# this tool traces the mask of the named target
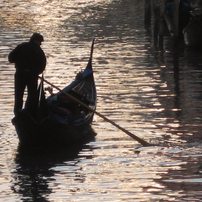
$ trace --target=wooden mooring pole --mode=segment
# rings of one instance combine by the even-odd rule
[[[179,44],[179,10],[180,0],[173,0],[173,8],[174,6],[173,18],[170,18],[170,21],[167,20],[169,19],[165,17],[166,9],[165,11],[166,5],[166,0],[145,0],[145,19],[144,21],[146,26],[151,26],[151,20],[153,16],[153,34],[154,46],[160,48],[160,50],[163,50],[164,30],[165,23],[165,19],[166,19],[167,25],[170,32],[173,37],[173,40],[174,48],[177,48]]]
[[[153,22],[153,31],[154,43],[154,47],[157,47],[158,45],[158,40],[159,24],[159,10],[157,6],[158,0],[152,0],[152,6]]]
[[[174,48],[177,47],[178,47],[179,43],[179,8],[180,0],[174,0],[174,10],[173,19],[174,31],[173,29],[174,33],[174,40],[173,38],[174,42]]]
[[[166,0],[161,0],[160,9],[159,28],[159,46],[160,50],[163,50],[163,46],[164,32],[164,21],[165,21],[164,17],[165,13],[165,8]]]
[[[145,0],[145,12],[144,16],[145,14],[144,19],[144,23],[146,28],[150,27],[151,25],[151,0]]]

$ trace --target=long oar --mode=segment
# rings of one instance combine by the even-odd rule
[[[53,84],[41,77],[38,78],[43,79],[43,81],[50,85],[54,88],[63,93],[73,100],[80,104],[89,110],[93,112],[97,115],[102,118],[106,121],[110,123],[128,135],[137,141],[144,146],[150,146],[150,144],[144,140],[138,137],[125,129],[114,122],[110,120],[106,117],[98,112],[92,109],[87,105],[82,102],[69,94],[66,92],[62,90]]]

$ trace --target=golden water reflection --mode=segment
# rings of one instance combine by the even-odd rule
[[[27,1],[4,0],[1,5],[0,22],[1,29],[0,36],[0,121],[0,136],[1,142],[0,153],[1,157],[0,164],[1,171],[0,182],[0,198],[9,201],[32,200],[95,201],[178,201],[191,200],[195,197],[196,201],[202,198],[200,189],[201,181],[201,118],[202,113],[201,102],[201,60],[200,53],[182,50],[179,60],[179,71],[173,71],[173,61],[169,48],[162,55],[152,50],[152,38],[148,35],[143,25],[144,1],[133,0],[117,1],[110,0],[104,1],[100,0],[70,1],[65,0],[55,1],[46,0],[40,1],[35,0]],[[96,38],[93,62],[98,96],[97,111],[136,135],[158,145],[154,147],[142,147],[128,136],[100,118],[95,116],[93,126],[97,134],[95,142],[91,142],[84,148],[75,152],[71,159],[65,151],[49,156],[42,152],[36,156],[31,152],[31,156],[21,155],[17,150],[18,139],[13,127],[10,122],[13,116],[13,84],[14,66],[7,62],[7,55],[17,44],[29,40],[30,35],[35,31],[43,33],[45,40],[42,46],[46,54],[48,62],[44,77],[56,85],[63,87],[70,83],[77,72],[86,66],[90,52],[91,39]]]

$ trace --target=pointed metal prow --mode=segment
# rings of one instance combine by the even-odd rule
[[[91,47],[91,51],[90,56],[87,67],[85,68],[90,69],[92,70],[92,58],[93,54],[94,46],[95,39],[93,39]]]

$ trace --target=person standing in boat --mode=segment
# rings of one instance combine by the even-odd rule
[[[26,86],[27,87],[28,93],[28,94],[26,102],[26,107],[32,115],[32,112],[36,111],[38,96],[37,97],[38,75],[40,74],[44,71],[46,64],[46,58],[44,53],[40,46],[43,41],[44,41],[43,36],[38,33],[34,33],[31,37],[29,41],[30,42],[25,42],[19,45],[13,50],[12,50],[8,56],[8,59],[10,63],[15,63],[16,72],[15,75],[15,97],[14,112],[15,116],[18,116],[23,106],[23,97]]]

